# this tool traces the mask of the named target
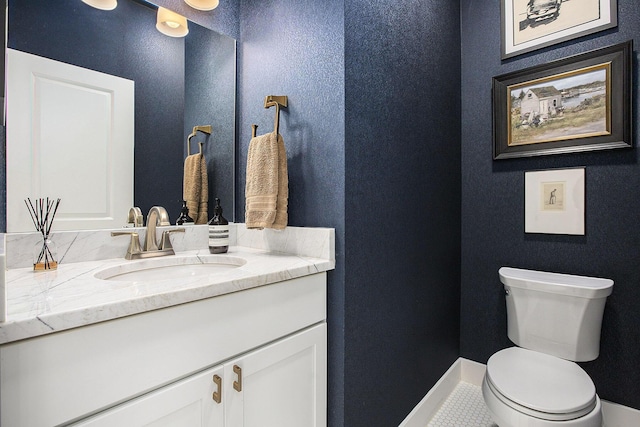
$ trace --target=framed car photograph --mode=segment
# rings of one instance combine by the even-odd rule
[[[502,30],[502,60],[511,57],[527,52],[613,27],[617,26],[617,5],[616,0],[502,0],[501,8]]]
[[[585,235],[585,167],[567,169],[557,169],[538,171],[525,171],[525,233]]]
[[[632,120],[631,113],[633,45],[631,40],[624,43],[604,48],[493,78],[493,113],[494,159],[501,159],[618,148],[632,147]]]

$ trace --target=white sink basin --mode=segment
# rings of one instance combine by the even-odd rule
[[[199,256],[194,255],[190,256],[170,256],[134,261],[128,261],[118,265],[106,268],[95,273],[94,277],[104,280],[139,282],[144,282],[174,279],[181,279],[198,276],[207,276],[224,272],[240,267],[247,262],[242,258],[223,255],[213,255]]]

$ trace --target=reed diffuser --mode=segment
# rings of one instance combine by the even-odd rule
[[[53,222],[61,199],[51,200],[47,197],[46,200],[42,198],[38,199],[33,203],[28,197],[25,201],[35,227],[37,231],[41,233],[42,237],[42,242],[38,243],[34,249],[34,271],[52,270],[57,269],[57,249],[55,243],[51,241],[50,234]]]

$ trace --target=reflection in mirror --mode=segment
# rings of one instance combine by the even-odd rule
[[[134,179],[134,203],[146,213],[154,205],[165,206],[173,223],[177,219],[181,207],[184,159],[187,154],[187,137],[195,126],[212,125],[212,135],[200,133],[192,140],[192,151],[196,151],[201,141],[207,163],[210,217],[214,198],[220,198],[228,218],[233,219],[235,124],[235,80],[236,68],[235,40],[189,22],[189,34],[183,38],[169,37],[155,30],[157,6],[141,0],[120,0],[116,9],[109,11],[95,9],[77,0],[35,1],[8,0],[8,47],[17,50],[133,81],[135,86]],[[6,168],[31,168],[28,164],[14,163],[8,151]],[[56,164],[56,170],[73,173],[74,165]],[[55,194],[25,194],[22,199],[47,196],[57,198]],[[126,224],[127,212],[121,212],[122,222]],[[59,211],[66,205],[63,198]],[[32,230],[11,230],[7,232]]]

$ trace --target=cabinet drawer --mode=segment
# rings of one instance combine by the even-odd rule
[[[0,364],[1,426],[32,427],[56,425],[78,419],[175,381],[203,369],[326,319],[326,272],[203,300],[5,345],[0,348]]]

